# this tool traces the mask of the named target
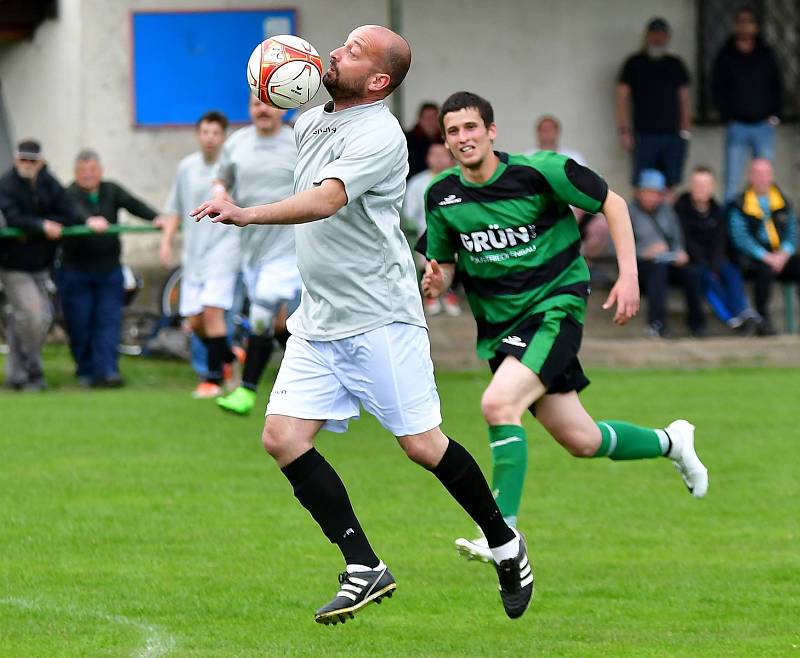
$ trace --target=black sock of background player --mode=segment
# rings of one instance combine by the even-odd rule
[[[205,338],[203,341],[207,349],[207,370],[206,381],[219,385],[223,382],[223,363],[225,354],[229,349],[226,336],[214,337]]]
[[[289,464],[283,467],[282,471],[293,487],[295,497],[311,514],[329,540],[338,545],[347,564],[358,564],[373,568],[377,566],[380,561],[373,551],[355,515],[344,485],[332,466],[313,447]]]
[[[269,361],[273,348],[273,340],[272,336],[257,335],[251,335],[248,342],[247,352],[242,374],[242,386],[253,391],[257,390],[259,381]]]
[[[486,481],[475,460],[465,448],[450,438],[448,446],[438,465],[430,470],[443,484],[448,491],[482,530],[487,539],[489,547],[495,548],[515,539],[515,534],[503,519]]]

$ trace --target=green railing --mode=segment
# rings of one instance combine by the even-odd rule
[[[126,225],[110,224],[104,234],[137,233],[158,232],[160,229],[150,226],[132,226]],[[62,237],[86,236],[98,234],[85,225],[78,225],[76,226],[65,226],[62,231]],[[7,238],[19,238],[28,236],[40,239],[44,236],[40,234],[33,236],[20,229],[14,228],[0,228],[0,239]]]

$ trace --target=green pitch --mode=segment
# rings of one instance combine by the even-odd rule
[[[709,372],[631,372],[589,370],[593,381],[583,400],[595,415],[661,425],[683,415],[698,425],[698,451],[710,469],[710,491],[706,500],[691,499],[667,460],[629,463],[572,459],[528,420],[532,456],[520,523],[528,538],[537,580],[535,603],[520,621],[504,617],[492,568],[459,560],[451,542],[474,528],[430,474],[408,462],[394,442],[370,417],[355,423],[347,436],[323,433],[317,446],[341,473],[375,549],[390,566],[398,582],[397,596],[335,629],[314,624],[313,611],[336,592],[340,556],[292,496],[289,486],[260,448],[260,413],[246,419],[224,415],[213,402],[191,400],[192,377],[185,365],[129,360],[122,364],[131,386],[119,391],[80,391],[70,386],[69,361],[62,349],[48,352],[48,371],[56,389],[45,394],[0,393],[0,657],[121,656],[153,657],[332,656],[521,657],[534,656],[786,656],[800,653],[800,547],[798,370],[724,370]],[[446,430],[470,448],[485,469],[490,458],[478,406],[486,375],[438,373]]]

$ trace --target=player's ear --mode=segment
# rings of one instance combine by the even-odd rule
[[[487,131],[489,137],[491,141],[494,141],[496,137],[496,124],[493,122],[488,126]]]
[[[389,86],[391,80],[389,75],[384,73],[378,73],[373,76],[371,81],[368,84],[368,91],[380,91],[384,89]]]

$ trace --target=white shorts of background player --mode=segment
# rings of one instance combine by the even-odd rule
[[[266,261],[255,266],[244,265],[242,271],[244,282],[250,302],[250,322],[255,334],[261,334],[271,330],[273,320],[281,303],[292,303],[298,296],[302,286],[302,281],[294,257]]]
[[[441,425],[440,401],[435,383],[427,330],[422,327],[401,323],[393,323],[355,336],[331,341],[309,341],[294,335],[290,339],[267,405],[266,415],[281,415],[304,419],[326,421],[323,428],[335,432],[346,432],[349,420],[359,418],[361,406],[378,419],[382,426],[396,436],[416,435]]]
[[[236,272],[222,275],[199,282],[190,281],[185,278],[181,280],[179,312],[183,318],[200,314],[205,306],[230,310],[233,304],[237,277]]]

